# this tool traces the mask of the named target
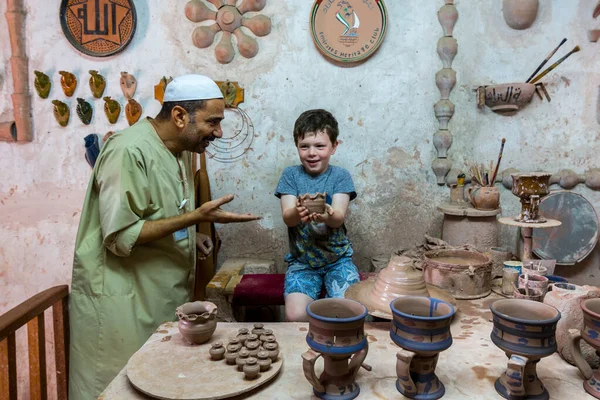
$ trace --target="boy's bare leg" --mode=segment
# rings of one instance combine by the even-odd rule
[[[285,298],[285,314],[287,322],[308,322],[308,315],[306,311],[306,306],[314,300],[312,298],[302,293],[289,293]]]

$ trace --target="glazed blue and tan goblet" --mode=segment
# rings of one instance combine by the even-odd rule
[[[445,392],[444,385],[435,374],[435,370],[440,352],[449,348],[452,343],[450,326],[455,310],[453,306],[448,303],[438,299],[425,297],[407,296],[393,300],[390,304],[393,318],[390,334],[392,340],[401,348],[397,355],[396,371],[398,378],[396,382],[396,389],[407,398],[419,400],[433,400],[441,398]]]
[[[560,312],[552,306],[531,300],[517,299],[502,299],[494,302],[490,307],[493,317],[493,329],[491,335],[491,339],[495,345],[505,352],[509,359],[507,369],[495,382],[495,389],[503,397],[510,400],[549,400],[549,393],[537,376],[536,367],[541,358],[552,355],[557,349],[555,334],[557,324],[561,317]]]

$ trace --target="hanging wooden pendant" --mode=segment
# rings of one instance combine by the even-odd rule
[[[130,126],[136,123],[140,118],[142,114],[142,106],[135,100],[131,97],[125,107],[125,112],[127,120]]]
[[[37,93],[40,97],[40,98],[47,99],[51,88],[51,81],[47,75],[42,72],[35,70],[34,72],[36,76],[34,82],[34,86]]]
[[[89,80],[89,85],[93,95],[96,98],[102,98],[103,93],[106,85],[106,82],[103,76],[97,72],[99,71],[91,70],[88,72],[92,75]]]
[[[77,114],[81,120],[85,125],[89,125],[93,114],[93,110],[92,106],[88,102],[81,98],[77,98],[78,106],[77,104],[76,110]]]
[[[77,86],[77,78],[72,73],[65,71],[60,71],[58,72],[61,76],[60,82],[64,93],[66,96],[71,97],[73,94]]]
[[[70,111],[68,106],[64,102],[57,100],[53,100],[54,108],[53,113],[55,118],[59,124],[59,125],[64,127],[68,125],[69,120],[70,116]]]
[[[121,72],[120,85],[122,91],[124,96],[127,100],[132,99],[135,93],[137,85],[137,81],[135,77],[127,72]]]
[[[103,98],[105,102],[104,109],[106,115],[110,123],[113,124],[118,120],[121,110],[120,104],[116,100],[112,100],[110,96],[107,96]]]

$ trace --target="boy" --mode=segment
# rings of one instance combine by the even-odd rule
[[[353,181],[348,171],[340,167],[329,165],[330,156],[335,153],[338,143],[338,123],[330,112],[319,109],[304,112],[296,120],[293,133],[301,164],[285,169],[278,184],[275,195],[281,199],[281,207],[284,221],[288,227],[290,253],[285,256],[288,267],[285,278],[285,286],[284,290],[286,321],[307,322],[306,306],[319,297],[324,284],[328,297],[342,297],[349,286],[359,281],[358,271],[352,260],[353,249],[347,237],[344,222],[349,202],[356,197]],[[324,214],[310,213],[300,203],[298,196],[304,194],[313,194],[326,192],[326,210]]]

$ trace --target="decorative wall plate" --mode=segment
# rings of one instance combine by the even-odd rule
[[[381,44],[385,36],[387,25],[387,11],[383,0],[316,0],[312,8],[310,21],[312,37],[318,49],[327,57],[335,61],[345,63],[357,63],[365,60],[374,54]]]
[[[136,30],[137,18],[133,0],[61,0],[60,11],[60,20],[63,32],[71,44],[79,51],[87,55],[97,57],[106,57],[122,51],[130,42]]]

